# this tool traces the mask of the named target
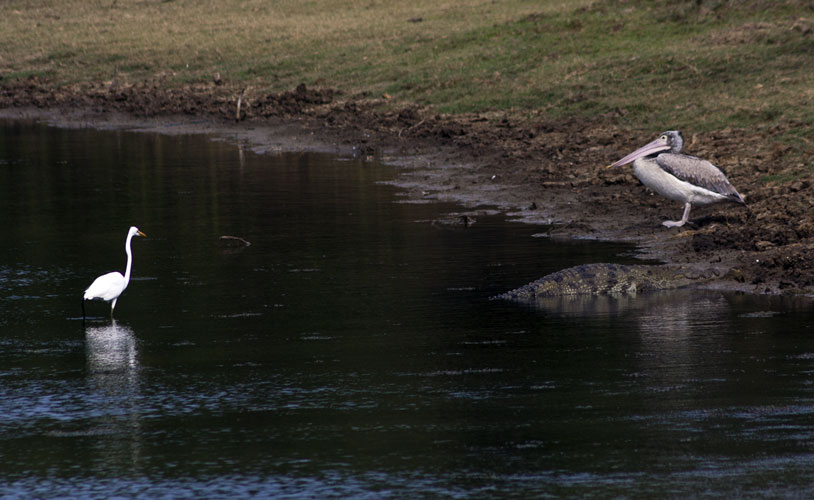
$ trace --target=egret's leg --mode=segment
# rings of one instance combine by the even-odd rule
[[[83,322],[83,324],[86,318],[85,307],[85,300],[83,296],[82,301],[82,306]]]
[[[118,298],[116,298],[112,300],[111,307],[111,317],[112,319],[114,309]]]
[[[680,221],[664,221],[662,224],[667,227],[680,227],[684,225],[688,220],[690,212],[692,206],[690,202],[686,202],[685,204],[683,216]]]

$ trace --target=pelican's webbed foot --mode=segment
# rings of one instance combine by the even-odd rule
[[[669,228],[674,227],[680,227],[684,225],[688,220],[690,212],[692,206],[690,202],[685,203],[684,211],[681,221],[665,221],[661,224]]]

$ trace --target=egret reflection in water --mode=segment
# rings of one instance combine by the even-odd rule
[[[92,395],[90,399],[97,408],[98,417],[91,420],[92,424],[89,433],[94,436],[92,467],[103,471],[111,467],[128,470],[136,466],[141,455],[143,437],[139,401],[141,397],[139,378],[139,365],[136,335],[130,327],[112,320],[111,324],[86,329],[87,382]]]
[[[118,324],[114,318],[110,324],[96,327],[90,327],[86,329],[86,349],[88,370],[90,375],[126,375],[126,378],[135,377],[138,366],[138,360],[136,338],[132,329],[128,326]]]

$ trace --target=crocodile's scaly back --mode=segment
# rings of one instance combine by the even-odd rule
[[[675,266],[641,265],[624,265],[600,263],[572,267],[548,275],[527,285],[500,295],[496,298],[523,301],[531,301],[538,297],[547,297],[575,295],[627,294],[681,288],[711,279],[715,276],[710,272],[693,271],[683,267]]]

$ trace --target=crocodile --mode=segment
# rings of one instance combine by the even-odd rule
[[[715,279],[720,273],[714,269],[692,269],[686,266],[670,265],[626,265],[603,263],[597,263],[577,266],[555,272],[519,288],[499,295],[494,298],[521,301],[532,301],[538,298],[581,295],[607,295],[630,294],[687,287]]]

